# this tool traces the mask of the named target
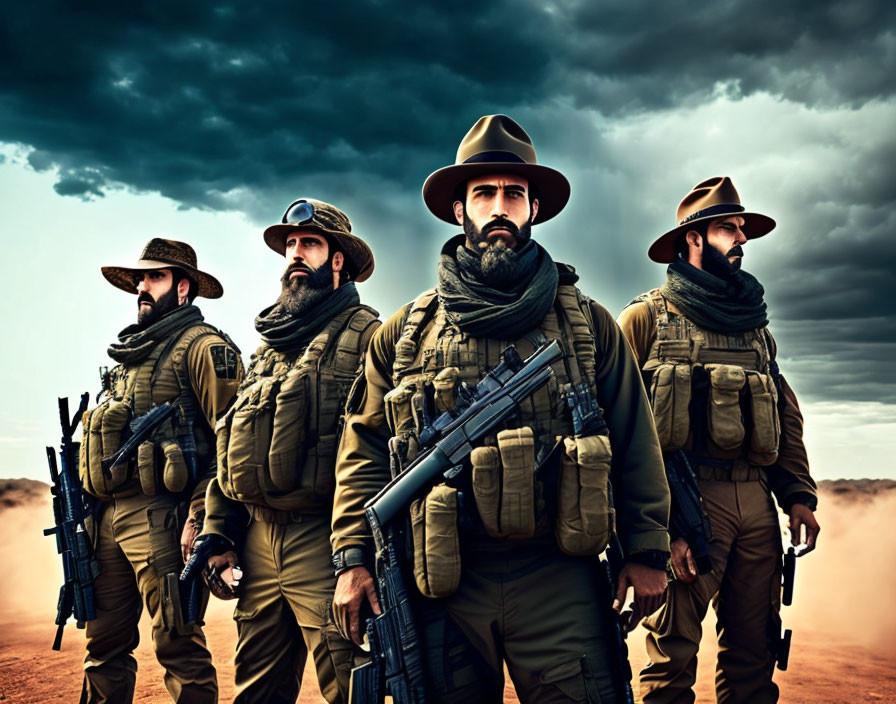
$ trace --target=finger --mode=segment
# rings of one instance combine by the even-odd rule
[[[629,585],[627,578],[620,575],[616,593],[612,608],[616,611],[619,612],[625,601],[626,595]]]
[[[791,541],[793,546],[798,546],[801,542],[801,536],[800,536],[802,525],[802,521],[797,517],[792,517],[790,528],[791,532]]]
[[[685,572],[685,565],[679,556],[673,553],[673,554],[670,560],[671,566],[676,579],[683,579]]]
[[[349,621],[350,633],[352,641],[358,645],[362,645],[359,629],[359,614],[360,610],[358,604],[352,604],[349,609]]]
[[[374,585],[372,579],[365,587],[367,597],[374,613],[378,615],[382,613]]]
[[[690,548],[688,548],[685,553],[686,561],[689,573],[693,576],[696,577],[698,573],[695,562],[693,558],[692,552]]]

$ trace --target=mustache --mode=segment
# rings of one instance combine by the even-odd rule
[[[284,271],[283,279],[288,279],[291,274],[295,272],[304,272],[310,276],[315,271],[308,266],[300,262],[296,262],[288,266],[285,272]]]
[[[484,237],[488,237],[488,233],[497,229],[506,229],[516,240],[519,234],[519,229],[516,224],[509,220],[504,218],[497,218],[482,227],[481,234]]]
[[[154,299],[146,292],[141,292],[138,296],[138,307],[144,302],[149,304],[149,305],[154,307],[156,303]]]
[[[742,246],[738,245],[731,249],[727,252],[726,257],[738,256],[743,257],[743,251]]]

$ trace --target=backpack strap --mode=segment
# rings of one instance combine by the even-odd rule
[[[404,323],[398,340],[395,345],[395,357],[393,365],[393,383],[397,385],[416,358],[422,333],[426,326],[435,316],[438,306],[438,297],[435,287],[420,294],[410,305],[409,311]]]

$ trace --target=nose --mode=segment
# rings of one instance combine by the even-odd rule
[[[145,278],[141,278],[138,282],[136,286],[137,291],[138,295],[146,290]]]
[[[492,218],[507,217],[507,212],[505,206],[505,199],[503,190],[499,188],[496,193],[493,203],[493,208],[491,214]]]
[[[741,228],[738,228],[736,232],[735,243],[738,245],[742,245],[747,242],[747,237]]]

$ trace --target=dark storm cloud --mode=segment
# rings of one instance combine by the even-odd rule
[[[649,233],[663,231],[684,189],[712,174],[710,141],[665,138],[664,116],[726,98],[743,107],[757,95],[794,103],[803,116],[768,174],[777,179],[799,166],[803,174],[774,186],[791,218],[778,240],[781,249],[756,272],[767,285],[774,331],[808,393],[822,398],[829,387],[842,398],[896,400],[896,379],[879,386],[896,333],[893,313],[882,291],[894,291],[896,145],[883,126],[868,130],[865,142],[847,139],[849,126],[816,128],[813,116],[839,107],[858,113],[894,99],[896,5],[882,0],[826,3],[722,2],[495,2],[472,5],[383,0],[375,3],[173,3],[6,3],[0,13],[0,141],[25,144],[32,169],[57,173],[56,193],[91,200],[116,187],[159,192],[185,207],[240,210],[258,223],[271,221],[297,193],[339,202],[371,235],[382,281],[402,281],[397,303],[430,284],[439,241],[420,234],[441,231],[419,203],[419,188],[427,173],[452,161],[458,140],[478,115],[504,111],[519,119],[533,136],[541,160],[564,169],[575,188],[560,234],[552,223],[535,232],[565,259],[576,260],[586,288],[616,312],[643,284],[657,285],[662,270],[643,259]],[[614,141],[614,128],[650,118],[661,138],[639,151],[640,134]],[[600,256],[581,257],[581,237],[587,233],[601,243]],[[843,359],[836,385],[829,379]],[[839,347],[823,346],[833,335]],[[769,136],[781,126],[770,121]]]

